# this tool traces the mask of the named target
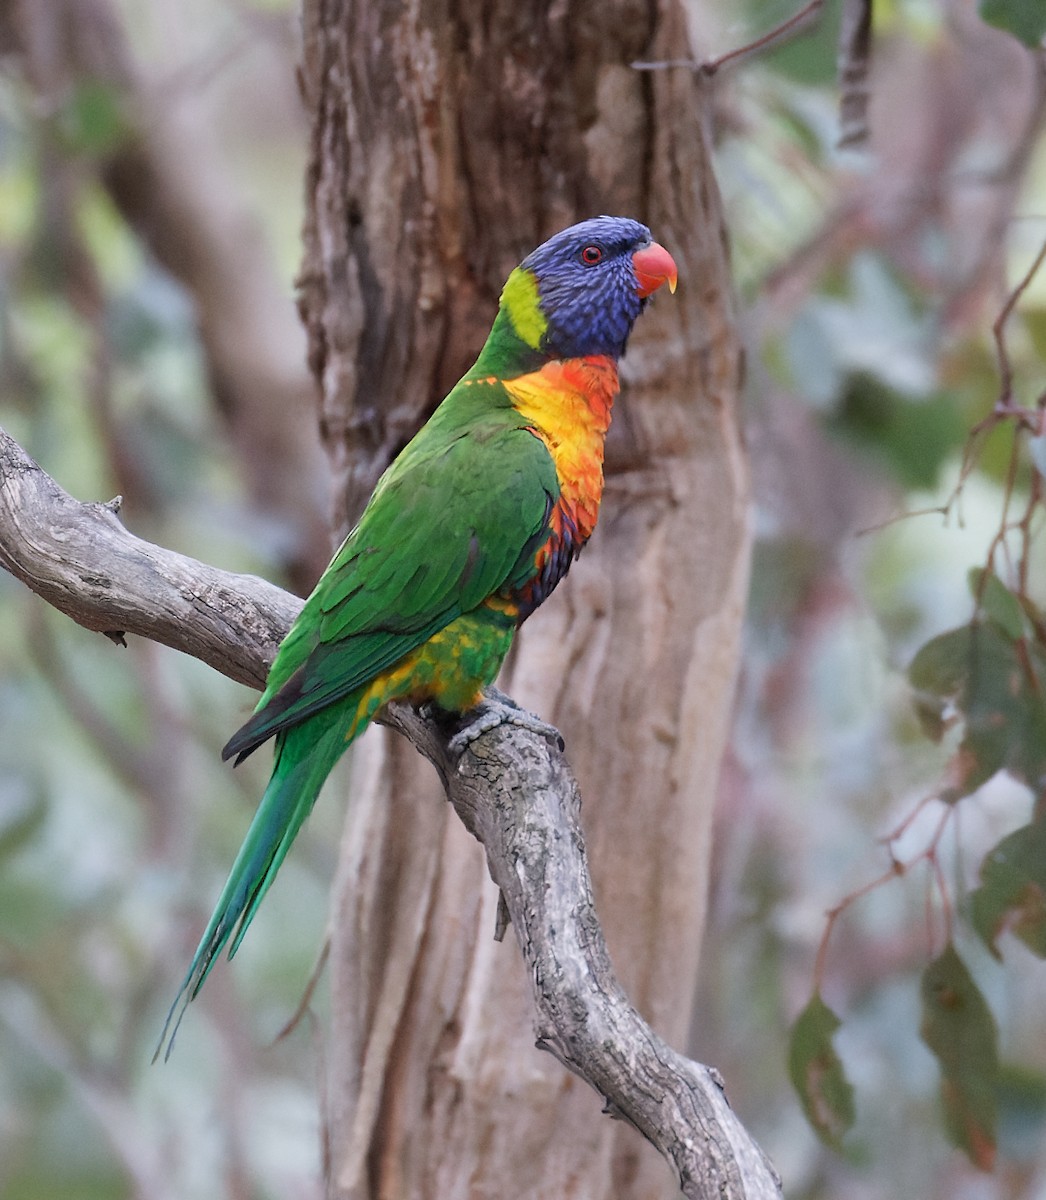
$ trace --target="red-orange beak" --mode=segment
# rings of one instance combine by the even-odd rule
[[[637,280],[637,291],[640,297],[647,297],[667,282],[671,293],[676,290],[678,273],[676,265],[671,255],[659,243],[653,243],[633,253],[632,258]]]

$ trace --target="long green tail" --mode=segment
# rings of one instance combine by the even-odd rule
[[[232,959],[302,824],[311,811],[323,783],[348,744],[346,735],[358,697],[353,696],[276,735],[273,773],[188,972],[169,1011],[153,1061],[162,1053],[168,1059],[187,1006],[197,995],[218,956],[231,940],[228,957]]]

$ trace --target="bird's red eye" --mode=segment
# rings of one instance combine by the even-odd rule
[[[587,265],[594,265],[600,262],[603,257],[603,251],[600,246],[592,244],[585,246],[581,253],[581,261]]]

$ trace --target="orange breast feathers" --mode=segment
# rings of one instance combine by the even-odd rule
[[[595,356],[548,363],[536,372],[502,382],[512,398],[514,407],[527,419],[534,434],[544,442],[554,462],[561,489],[558,517],[566,516],[577,532],[579,544],[587,540],[596,524],[603,487],[603,465],[605,437],[610,424],[613,401],[619,387],[616,362],[609,357]]]

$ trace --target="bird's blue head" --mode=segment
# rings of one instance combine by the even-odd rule
[[[648,297],[666,281],[674,292],[677,275],[675,263],[665,249],[653,241],[649,228],[633,219],[600,215],[559,232],[527,256],[509,278],[502,295],[502,309],[506,310],[518,335],[532,348],[559,359],[605,354],[616,359],[623,354],[629,334]]]

